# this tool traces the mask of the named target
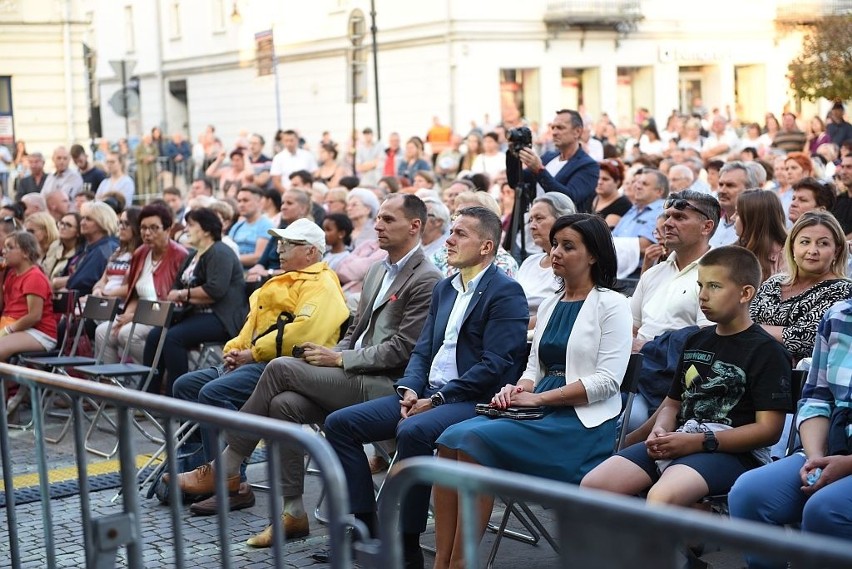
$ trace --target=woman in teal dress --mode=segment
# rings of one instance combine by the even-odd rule
[[[552,268],[562,285],[556,295],[544,301],[540,307],[527,368],[516,384],[507,384],[492,398],[491,405],[498,408],[544,406],[545,414],[541,419],[521,421],[506,418],[494,419],[480,416],[455,425],[446,430],[437,441],[438,457],[497,468],[578,484],[585,474],[609,456],[614,444],[617,418],[621,410],[620,385],[631,351],[632,319],[627,299],[613,289],[616,281],[616,256],[609,229],[600,217],[588,214],[574,214],[559,217],[550,232]],[[452,490],[436,487],[434,491],[436,527],[436,568],[463,566],[459,496]],[[493,497],[481,496],[479,506],[478,528],[482,536],[493,506]]]

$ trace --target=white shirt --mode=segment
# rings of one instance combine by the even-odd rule
[[[715,232],[709,242],[710,248],[715,248],[736,243],[738,239],[735,229],[735,222],[728,223],[725,217],[722,217]]]
[[[476,288],[490,266],[484,269],[467,283],[467,288],[463,291],[461,273],[452,278],[451,285],[457,290],[457,295],[447,322],[443,343],[433,359],[429,375],[429,386],[433,389],[439,389],[449,382],[459,377],[456,358],[457,341],[461,325],[468,307],[471,301],[477,293]]]
[[[548,162],[545,166],[546,171],[551,174],[554,178],[558,173],[564,166],[568,160],[562,160],[561,155],[554,158]],[[537,193],[537,197],[541,197],[545,192],[544,188],[539,184],[537,184],[536,189]]]
[[[420,247],[419,243],[396,263],[389,263],[386,257],[382,262],[386,270],[385,274],[371,309],[370,318],[384,298],[394,280],[414,253]],[[354,345],[354,349],[361,349],[364,337],[369,328],[369,324],[364,330]]]
[[[153,278],[153,272],[156,267],[152,260],[152,253],[148,252],[142,270],[135,286],[138,297],[143,300],[157,300],[157,296]],[[157,261],[157,266],[160,264]]]
[[[682,269],[678,269],[676,262],[676,255],[674,251],[665,261],[653,267],[642,275],[630,303],[634,327],[638,328],[637,337],[646,340],[650,340],[665,332],[695,325],[706,326],[712,324],[699,309],[697,278],[698,259],[694,261]]]
[[[471,166],[471,172],[476,173],[485,173],[492,179],[502,171],[506,171],[506,156],[504,152],[499,152],[491,156],[484,154],[479,154],[474,160]]]
[[[553,296],[558,288],[558,282],[550,267],[544,268],[540,265],[541,260],[546,257],[547,253],[537,253],[526,258],[520,267],[516,275],[516,279],[523,288],[529,307],[530,317],[536,316],[538,308],[545,299]]]
[[[270,170],[270,176],[281,176],[281,184],[286,188],[290,188],[290,183],[289,176],[294,172],[301,170],[305,170],[312,173],[318,169],[317,163],[313,154],[301,148],[297,148],[295,153],[292,154],[286,149],[274,156]]]

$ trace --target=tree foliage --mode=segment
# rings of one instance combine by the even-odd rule
[[[852,14],[841,16],[830,16],[819,20],[804,40],[801,54],[789,64],[789,77],[792,89],[798,97],[812,101],[821,98],[847,100],[852,98]]]

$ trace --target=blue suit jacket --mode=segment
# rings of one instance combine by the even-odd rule
[[[531,170],[524,170],[524,178],[527,182],[540,184],[546,192],[560,192],[570,197],[574,202],[578,212],[591,212],[593,199],[599,176],[599,165],[582,148],[578,148],[576,152],[554,177],[544,168],[536,177]],[[558,158],[560,153],[556,151],[550,151],[541,156],[542,163],[546,165],[552,160]]]
[[[504,384],[517,382],[524,367],[526,358],[526,335],[529,316],[527,301],[521,286],[492,264],[481,279],[466,311],[459,333],[456,352],[456,362],[460,377],[449,382],[439,390],[447,403],[470,401],[483,402],[489,400]],[[402,378],[395,385],[410,389],[422,397],[427,389],[431,363],[443,343],[447,323],[458,292],[450,283],[455,276],[441,280],[434,289],[428,317]]]

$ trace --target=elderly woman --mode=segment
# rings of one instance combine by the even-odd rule
[[[85,241],[79,230],[81,216],[76,213],[68,213],[55,223],[58,231],[58,238],[49,246],[42,263],[43,270],[51,283],[62,273],[69,261],[83,249]],[[52,286],[56,291],[56,286]]]
[[[818,325],[812,363],[803,391],[797,416],[797,427],[802,446],[793,455],[741,475],[730,491],[728,500],[731,516],[780,526],[800,525],[802,531],[832,536],[847,540],[852,539],[852,453],[848,435],[850,424],[848,410],[852,405],[852,378],[848,371],[852,365],[849,348],[852,301],[847,300],[830,307]],[[748,559],[750,568],[786,568],[788,563],[753,557]]]
[[[304,218],[313,221],[312,213],[312,204],[310,196],[307,192],[299,189],[291,189],[286,191],[282,197],[280,210],[281,218],[278,228],[283,229],[296,220]],[[248,270],[246,277],[247,283],[262,283],[270,277],[280,273],[280,262],[277,250],[277,239],[270,239],[258,263]],[[249,293],[254,290],[257,286],[250,286]]]
[[[852,282],[846,278],[847,251],[844,235],[838,222],[830,213],[813,211],[802,215],[790,231],[784,246],[788,272],[775,275],[767,279],[758,290],[751,305],[751,318],[778,341],[782,343],[796,360],[810,356],[813,350],[818,321],[833,304],[852,296]]]
[[[377,215],[379,207],[379,202],[375,195],[371,191],[361,188],[356,188],[351,191],[347,199],[346,213],[352,222],[353,226],[352,239],[354,246],[357,247],[367,242],[376,240],[376,234],[373,227],[375,216]]]
[[[221,242],[222,227],[221,220],[215,212],[207,208],[189,211],[186,217],[189,244],[193,249],[183,263],[167,299],[179,304],[179,321],[169,329],[164,342],[159,368],[158,380],[150,387],[150,391],[157,393],[163,372],[167,372],[170,382],[188,372],[188,352],[202,343],[211,342],[225,342],[237,335],[248,311],[248,306],[244,290],[242,266],[229,247]],[[144,359],[145,365],[151,365],[160,337],[161,329],[154,329],[149,334],[146,341]],[[172,393],[170,386],[165,393]]]
[[[119,217],[118,228],[119,246],[110,257],[105,270],[100,280],[93,286],[92,294],[101,297],[118,297],[124,299],[127,295],[127,285],[125,280],[133,253],[142,243],[139,227],[139,215],[142,209],[138,207],[131,207],[123,212]]]
[[[40,255],[39,260],[39,264],[43,264],[50,246],[59,239],[59,234],[57,224],[51,215],[46,212],[37,212],[27,217],[24,223],[25,230],[33,235],[38,243]]]
[[[104,363],[118,363],[127,341],[131,340],[130,354],[136,362],[143,362],[145,340],[153,327],[139,324],[135,327],[134,336],[130,339],[131,323],[139,300],[166,300],[179,268],[188,254],[183,247],[169,238],[169,233],[173,220],[173,216],[167,205],[153,204],[143,208],[140,213],[140,231],[143,243],[133,254],[125,281],[127,288],[124,312],[116,317],[111,330],[107,335],[108,323],[104,322],[97,327],[95,335],[96,354],[104,345],[103,358]]]
[[[82,205],[79,230],[81,235],[85,240],[85,245],[81,252],[69,261],[62,275],[53,279],[54,290],[65,288],[71,290],[77,290],[80,296],[85,296],[91,293],[92,288],[104,272],[109,258],[118,246],[118,241],[115,236],[118,229],[118,219],[113,209],[109,206],[101,202],[91,202]],[[68,216],[63,216],[64,221]]]
[[[621,406],[619,388],[630,355],[632,322],[627,299],[613,289],[616,283],[616,256],[609,229],[600,217],[589,214],[570,214],[553,222],[550,234],[552,271],[560,281],[559,291],[541,304],[527,367],[517,384],[507,384],[492,399],[491,406],[495,408],[544,406],[544,417],[534,421],[518,421],[508,418],[477,417],[449,427],[437,441],[439,457],[540,476],[577,485],[584,475],[610,455]],[[462,516],[457,493],[436,486],[434,490],[436,529],[436,568],[461,566],[464,560],[462,543],[458,541]],[[490,516],[494,498],[481,496],[479,506],[479,531],[481,537]]]
[[[536,316],[538,308],[544,300],[553,296],[558,288],[558,281],[554,276],[551,265],[550,246],[550,233],[555,221],[562,216],[572,214],[576,211],[573,201],[563,194],[555,192],[549,192],[535,199],[529,213],[529,225],[534,244],[546,252],[533,254],[526,258],[517,272],[516,279],[523,288],[529,305],[530,313],[529,329],[534,329],[536,322]]]

